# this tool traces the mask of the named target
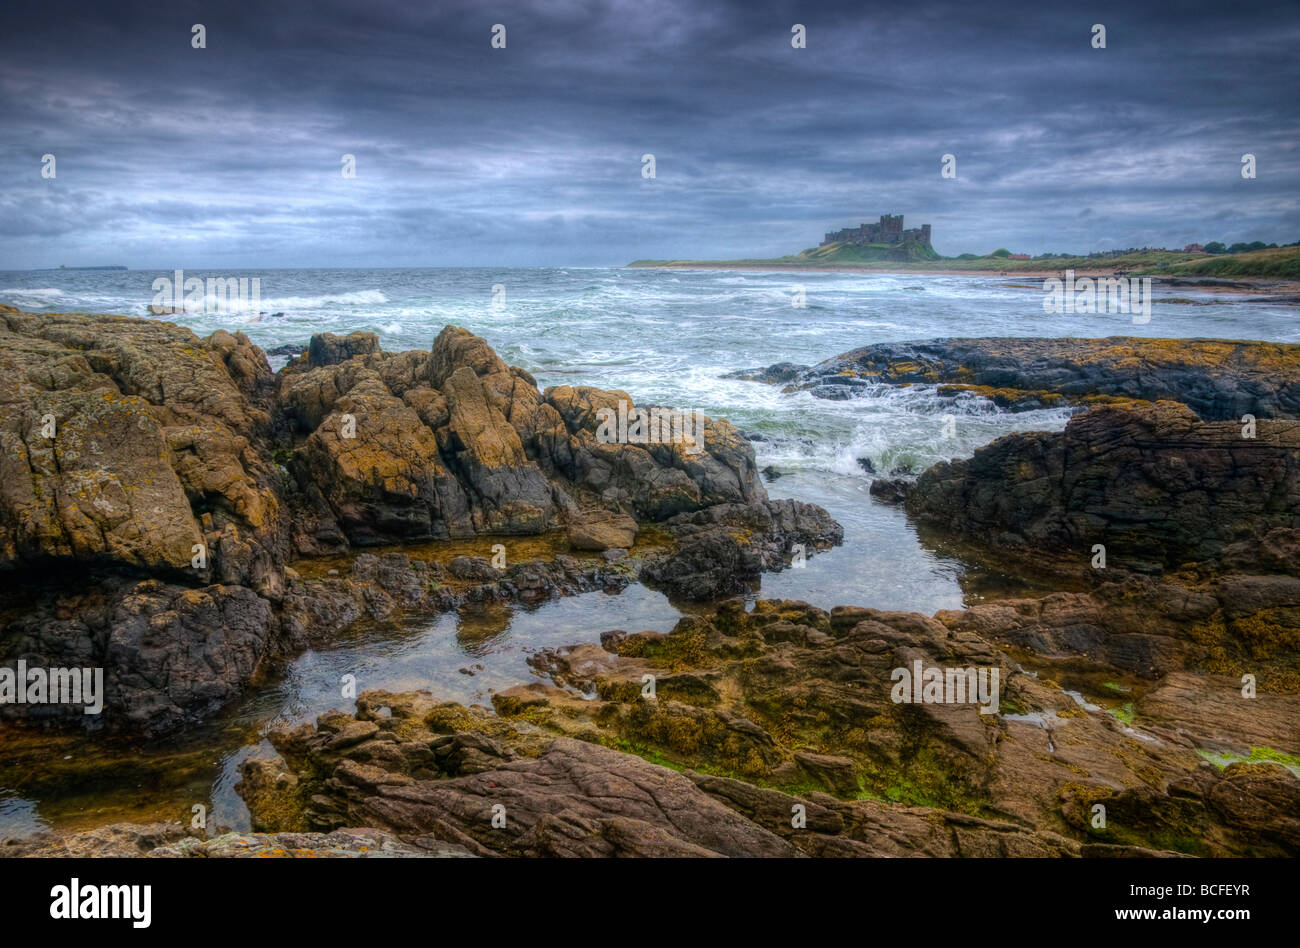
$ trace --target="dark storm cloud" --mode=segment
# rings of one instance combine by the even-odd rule
[[[1300,18],[1294,5],[1193,4],[1144,10],[1129,4],[810,4],[669,2],[411,3],[274,3],[74,4],[6,0],[0,30],[0,267],[123,262],[134,267],[617,264],[638,257],[767,256],[814,246],[825,230],[892,211],[932,225],[940,252],[1078,250],[1223,239],[1300,240],[1297,65]],[[1249,151],[1259,160],[1258,179],[1241,179],[1240,158]],[[790,48],[793,23],[808,26],[808,49]],[[507,25],[507,50],[490,49],[491,26]],[[1093,23],[1107,26],[1107,50],[1088,45]],[[957,156],[958,179],[940,178],[940,157]],[[41,155],[56,155],[57,179],[40,178]],[[655,154],[658,177],[641,178],[641,154]],[[207,27],[207,49],[191,49],[190,27]],[[357,178],[339,174],[343,154],[356,155]]]

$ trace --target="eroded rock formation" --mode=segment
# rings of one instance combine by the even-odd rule
[[[1278,764],[1234,764],[1221,771],[1197,751],[1234,732],[1233,715],[1181,715],[1207,691],[1231,703],[1231,689],[1213,679],[1185,675],[1182,688],[1151,692],[1152,721],[1133,726],[1024,671],[976,632],[912,614],[843,607],[828,613],[797,602],[762,601],[749,613],[736,601],[709,617],[689,617],[668,635],[610,633],[601,642],[541,653],[534,663],[552,679],[496,694],[497,717],[416,694],[366,693],[353,714],[335,713],[270,738],[281,758],[248,762],[240,788],[261,831],[330,831],[349,826],[371,826],[409,841],[460,846],[479,855],[878,855],[1294,854],[1300,846],[1300,780]],[[914,663],[997,668],[1002,678],[996,709],[986,714],[974,703],[898,703],[892,695],[893,670]],[[1239,696],[1237,714],[1252,713],[1270,723],[1252,736],[1294,745],[1294,715],[1281,706],[1247,710]],[[1108,811],[1104,827],[1093,824],[1098,802]],[[654,675],[654,695],[645,694],[645,675]]]
[[[529,597],[619,585],[628,572],[565,558],[498,571],[484,560],[476,582],[443,583],[432,563],[408,563],[406,573],[368,567],[340,581],[303,580],[290,565],[298,559],[409,541],[556,533],[578,551],[631,548],[642,523],[665,523],[662,536],[685,535],[681,562],[692,562],[710,524],[714,546],[731,544],[732,561],[701,582],[682,566],[672,541],[631,569],[659,563],[652,577],[682,596],[728,594],[763,570],[779,569],[796,543],[812,552],[841,538],[838,526],[820,509],[766,501],[749,445],[725,419],[704,419],[701,443],[605,443],[597,435],[599,409],[634,405],[627,393],[563,386],[541,392],[526,371],[506,365],[485,342],[462,329],[447,326],[429,351],[382,353],[373,333],[314,336],[305,353],[276,375],[244,334],[215,333],[203,339],[172,323],[121,317],[24,313],[0,311],[0,568],[11,580],[0,608],[0,659],[105,668],[107,703],[102,721],[87,721],[80,708],[4,706],[0,713],[158,732],[182,726],[229,704],[276,657],[325,639],[357,615],[454,606],[464,595]],[[722,509],[705,527],[689,518]]]

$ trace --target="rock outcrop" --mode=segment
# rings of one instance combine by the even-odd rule
[[[1070,419],[1064,431],[1012,434],[980,449],[970,459],[941,463],[925,471],[907,492],[905,508],[916,521],[997,551],[999,556],[1034,560],[1071,559],[1080,572],[1090,569],[1097,544],[1105,547],[1105,568],[1161,572],[1190,564],[1221,565],[1229,560],[1236,569],[1295,570],[1297,561],[1286,555],[1300,540],[1300,420],[1260,420],[1248,430],[1237,421],[1205,422],[1182,404],[1159,402],[1149,405],[1096,408]]]
[[[200,836],[178,823],[133,824],[117,823],[87,831],[61,833],[47,830],[25,838],[0,840],[0,855],[11,857],[129,858],[134,857],[175,858],[355,858],[466,857],[471,855],[462,848],[446,845],[436,845],[428,848],[405,842],[388,833],[362,829],[342,830],[330,833],[224,833],[211,837]]]
[[[0,569],[78,564],[136,568],[156,575],[247,585],[274,598],[289,550],[280,501],[282,475],[272,460],[270,440],[273,378],[260,351],[244,337],[219,331],[202,341],[172,324],[118,317],[5,314],[0,317]]]
[[[498,716],[435,701],[427,694],[364,693],[354,715],[334,712],[311,724],[270,735],[280,759],[248,762],[240,787],[260,832],[326,832],[348,826],[370,826],[408,841],[432,839],[482,855],[879,855],[1295,854],[1300,847],[1300,780],[1278,764],[1234,764],[1221,771],[1198,751],[1214,744],[1226,727],[1191,717],[1190,730],[1144,721],[1145,704],[1132,725],[1098,708],[1083,707],[1059,686],[1024,672],[979,635],[917,615],[846,607],[827,613],[802,603],[761,601],[747,614],[739,602],[681,622],[670,635],[610,633],[601,642],[544,652],[534,662],[554,683],[520,686],[493,696]],[[897,702],[894,669],[926,666],[998,669],[1001,689],[983,714],[977,703]],[[1263,735],[1296,752],[1285,711]],[[1164,708],[1194,699],[1187,688],[1163,696]],[[1108,809],[1104,828],[1091,821],[1097,801]]]
[[[680,514],[662,523],[662,529],[680,540],[673,550],[646,556],[639,575],[650,583],[686,600],[707,601],[745,592],[762,573],[781,571],[797,547],[808,553],[842,543],[844,529],[820,507],[792,500],[782,500],[759,504],[719,504],[697,512]]]
[[[1251,341],[1110,337],[1102,339],[997,337],[993,338],[956,338],[877,344],[850,351],[808,368],[782,363],[766,369],[737,373],[737,377],[788,385],[789,390],[808,389],[815,397],[848,398],[854,389],[879,384],[927,384],[975,390],[1010,408],[1036,408],[1064,402],[1086,404],[1117,400],[1178,400],[1207,420],[1238,419],[1247,412],[1258,418],[1300,417],[1300,345]]]
[[[1035,598],[1009,598],[977,603],[964,610],[942,611],[935,617],[953,629],[974,632],[991,641],[1023,649],[1042,659],[1081,662],[1098,671],[1115,668],[1144,679],[1158,679],[1187,670],[1233,676],[1240,690],[1241,676],[1250,674],[1263,691],[1295,704],[1300,685],[1300,591],[1300,580],[1292,576],[1232,574],[1201,582],[1133,575],[1100,583],[1088,591],[1058,592]]]
[[[883,502],[901,502],[925,541],[985,570],[1027,578],[1038,588],[1054,586],[1061,591],[1044,597],[979,603],[944,620],[993,640],[1057,659],[1072,657],[1151,679],[1182,670],[1255,676],[1274,691],[1293,695],[1300,687],[1300,614],[1294,610],[1300,577],[1300,420],[1263,418],[1244,426],[1239,420],[1205,421],[1178,401],[1134,402],[1096,407],[1072,417],[1063,431],[1012,433],[976,450],[971,458],[938,463],[911,482],[892,480],[873,483],[872,496]]]
[[[444,329],[429,351],[383,353],[372,333],[318,336],[277,375],[246,336],[219,331],[204,339],[173,323],[123,317],[0,312],[0,571],[9,574],[0,612],[0,661],[104,668],[106,704],[102,719],[63,705],[0,706],[1,715],[161,732],[199,720],[231,702],[278,657],[328,637],[358,615],[444,607],[466,595],[531,597],[626,584],[629,571],[564,557],[498,571],[484,560],[472,588],[413,570],[369,570],[362,582],[303,580],[290,565],[300,558],[353,553],[360,547],[416,541],[557,533],[576,551],[620,550],[634,546],[640,524],[666,522],[661,586],[688,595],[731,588],[782,562],[797,542],[812,552],[838,540],[838,526],[822,511],[768,503],[747,441],[724,419],[704,419],[698,444],[669,438],[617,443],[600,435],[600,409],[636,411],[628,394],[567,385],[541,392],[528,372],[506,365],[484,341],[455,326]],[[693,584],[683,564],[699,560],[691,547],[675,552],[676,518],[703,515],[715,507],[750,526],[730,576],[711,568],[707,583]]]

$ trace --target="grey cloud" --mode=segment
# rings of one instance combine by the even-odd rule
[[[860,4],[547,2],[502,6],[398,2],[104,4],[9,0],[0,16],[0,268],[115,261],[137,266],[600,265],[644,257],[766,256],[804,249],[830,228],[891,210],[932,224],[941,253],[1094,249],[1103,243],[1180,245],[1193,240],[1297,240],[1300,115],[1295,100],[1300,13],[1290,4],[1150,4]],[[958,155],[959,180],[939,179],[943,153]],[[1240,179],[1240,155],[1257,154],[1259,179]],[[1089,26],[1107,24],[1108,49],[1091,50]],[[792,23],[808,26],[809,49],[790,49]],[[507,25],[508,49],[489,49],[492,23]],[[356,155],[359,176],[344,181],[338,167],[343,153]],[[190,49],[190,24],[208,28],[208,49]],[[41,154],[58,158],[58,179],[39,178]],[[640,155],[656,154],[658,179],[641,179]]]

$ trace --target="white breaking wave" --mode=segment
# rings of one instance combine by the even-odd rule
[[[270,312],[300,309],[317,309],[333,305],[381,305],[389,302],[389,298],[380,290],[364,290],[332,295],[325,295],[309,297],[265,297],[260,302],[262,310]]]
[[[56,298],[71,296],[62,290],[55,288],[7,288],[0,290],[0,294],[11,296],[34,296]]]

